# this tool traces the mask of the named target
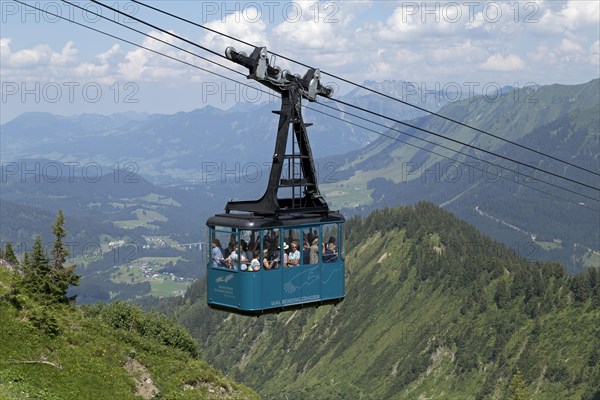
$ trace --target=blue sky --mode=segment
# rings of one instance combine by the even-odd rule
[[[401,80],[414,82],[424,90],[460,88],[463,96],[484,94],[484,90],[500,86],[561,83],[568,84],[583,83],[599,76],[600,1],[445,1],[433,2],[411,1],[269,1],[265,2],[185,1],[153,1],[149,4],[200,23],[359,83],[369,80]],[[190,110],[208,105],[226,108],[235,103],[266,101],[266,96],[250,92],[244,87],[80,27],[8,0],[0,0],[2,108],[1,119],[3,123],[26,111],[47,111],[64,115],[84,113],[110,113],[130,110],[154,113],[171,113]],[[89,14],[62,1],[27,1],[36,6],[228,76],[234,76],[230,72]],[[104,3],[180,35],[220,53],[229,45],[248,51],[243,45],[129,2],[111,0]],[[128,21],[127,25],[158,37],[221,63],[228,62],[134,21]],[[111,20],[125,22],[124,17],[86,1],[73,2],[89,10],[100,12]],[[279,60],[275,63],[302,75],[306,68]],[[339,93],[347,89],[339,84]]]

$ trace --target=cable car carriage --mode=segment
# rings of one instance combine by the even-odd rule
[[[247,315],[254,315],[342,301],[345,295],[344,233],[343,226],[345,219],[340,213],[330,210],[318,189],[316,173],[306,129],[301,112],[302,97],[314,102],[317,95],[330,97],[333,89],[320,85],[320,70],[310,68],[303,78],[269,65],[266,47],[255,48],[250,57],[228,46],[225,53],[227,58],[248,68],[250,72],[248,78],[254,79],[282,95],[281,110],[273,112],[280,115],[277,136],[267,190],[259,200],[227,202],[224,213],[209,218],[207,222],[208,232],[207,300],[210,307]]]

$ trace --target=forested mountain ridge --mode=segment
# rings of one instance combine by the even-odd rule
[[[106,306],[95,306],[82,309],[66,305],[61,306],[30,303],[24,308],[16,308],[9,299],[14,273],[3,264],[0,269],[0,398],[4,400],[20,400],[25,398],[51,400],[114,400],[166,398],[173,399],[259,399],[257,395],[246,387],[227,378],[199,358],[196,344],[186,331],[174,321],[156,314],[146,314],[136,307],[119,302]]]
[[[232,376],[253,387],[266,398],[309,399],[505,399],[509,394],[509,384],[519,368],[525,382],[527,399],[594,399],[600,396],[600,279],[597,269],[570,277],[559,264],[530,263],[504,246],[478,233],[473,227],[429,203],[419,203],[414,206],[375,211],[367,218],[356,217],[347,222],[347,298],[336,307],[327,306],[254,319],[223,314],[206,308],[205,281],[199,281],[189,289],[185,299],[174,309],[174,300],[162,306],[175,313],[199,341],[209,360]]]

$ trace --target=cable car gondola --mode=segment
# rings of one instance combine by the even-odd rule
[[[259,200],[227,202],[224,213],[210,217],[206,223],[208,230],[207,300],[210,307],[246,315],[252,315],[339,302],[345,297],[344,233],[343,226],[345,219],[339,212],[330,210],[318,187],[315,167],[306,130],[307,126],[302,119],[301,102],[303,98],[314,102],[318,95],[330,97],[333,89],[321,85],[319,70],[310,68],[302,78],[268,64],[266,47],[256,47],[250,56],[229,47],[225,51],[227,58],[249,69],[249,77],[281,94],[281,109],[273,112],[279,115],[279,123],[268,186],[263,196]]]

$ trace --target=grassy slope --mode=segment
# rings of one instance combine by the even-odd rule
[[[165,399],[202,399],[207,398],[254,399],[258,398],[251,390],[224,377],[204,361],[191,356],[186,352],[162,345],[151,338],[143,338],[134,332],[113,329],[97,318],[86,317],[77,309],[63,309],[55,312],[64,333],[55,337],[51,337],[41,332],[30,323],[9,304],[0,300],[0,390],[0,399],[6,400],[29,398],[55,400],[75,399],[114,400],[137,399],[134,373],[128,373],[124,365],[133,357],[144,366]],[[10,278],[10,273],[0,266],[0,296],[5,292]],[[22,361],[33,361],[38,362],[26,364]],[[39,363],[45,361],[54,365]]]
[[[338,307],[324,307],[256,319],[222,315],[206,309],[203,296],[180,312],[181,318],[206,347],[207,357],[230,374],[256,388],[267,398],[310,399],[446,399],[505,398],[514,369],[519,366],[527,383],[527,396],[531,399],[578,399],[594,391],[592,376],[599,376],[600,365],[594,358],[594,348],[600,346],[600,310],[589,302],[575,303],[566,277],[537,272],[545,285],[527,306],[522,295],[509,296],[505,302],[496,304],[495,295],[501,282],[518,292],[519,273],[526,270],[541,271],[517,258],[508,250],[479,235],[474,229],[434,207],[425,206],[421,211],[407,211],[400,217],[389,215],[389,230],[373,231],[368,222],[360,227],[360,236],[370,235],[347,255],[347,298]],[[443,255],[431,258],[423,255],[434,246],[443,247]],[[434,265],[434,275],[424,276],[419,270],[429,265]],[[419,212],[433,215],[418,216]]]

